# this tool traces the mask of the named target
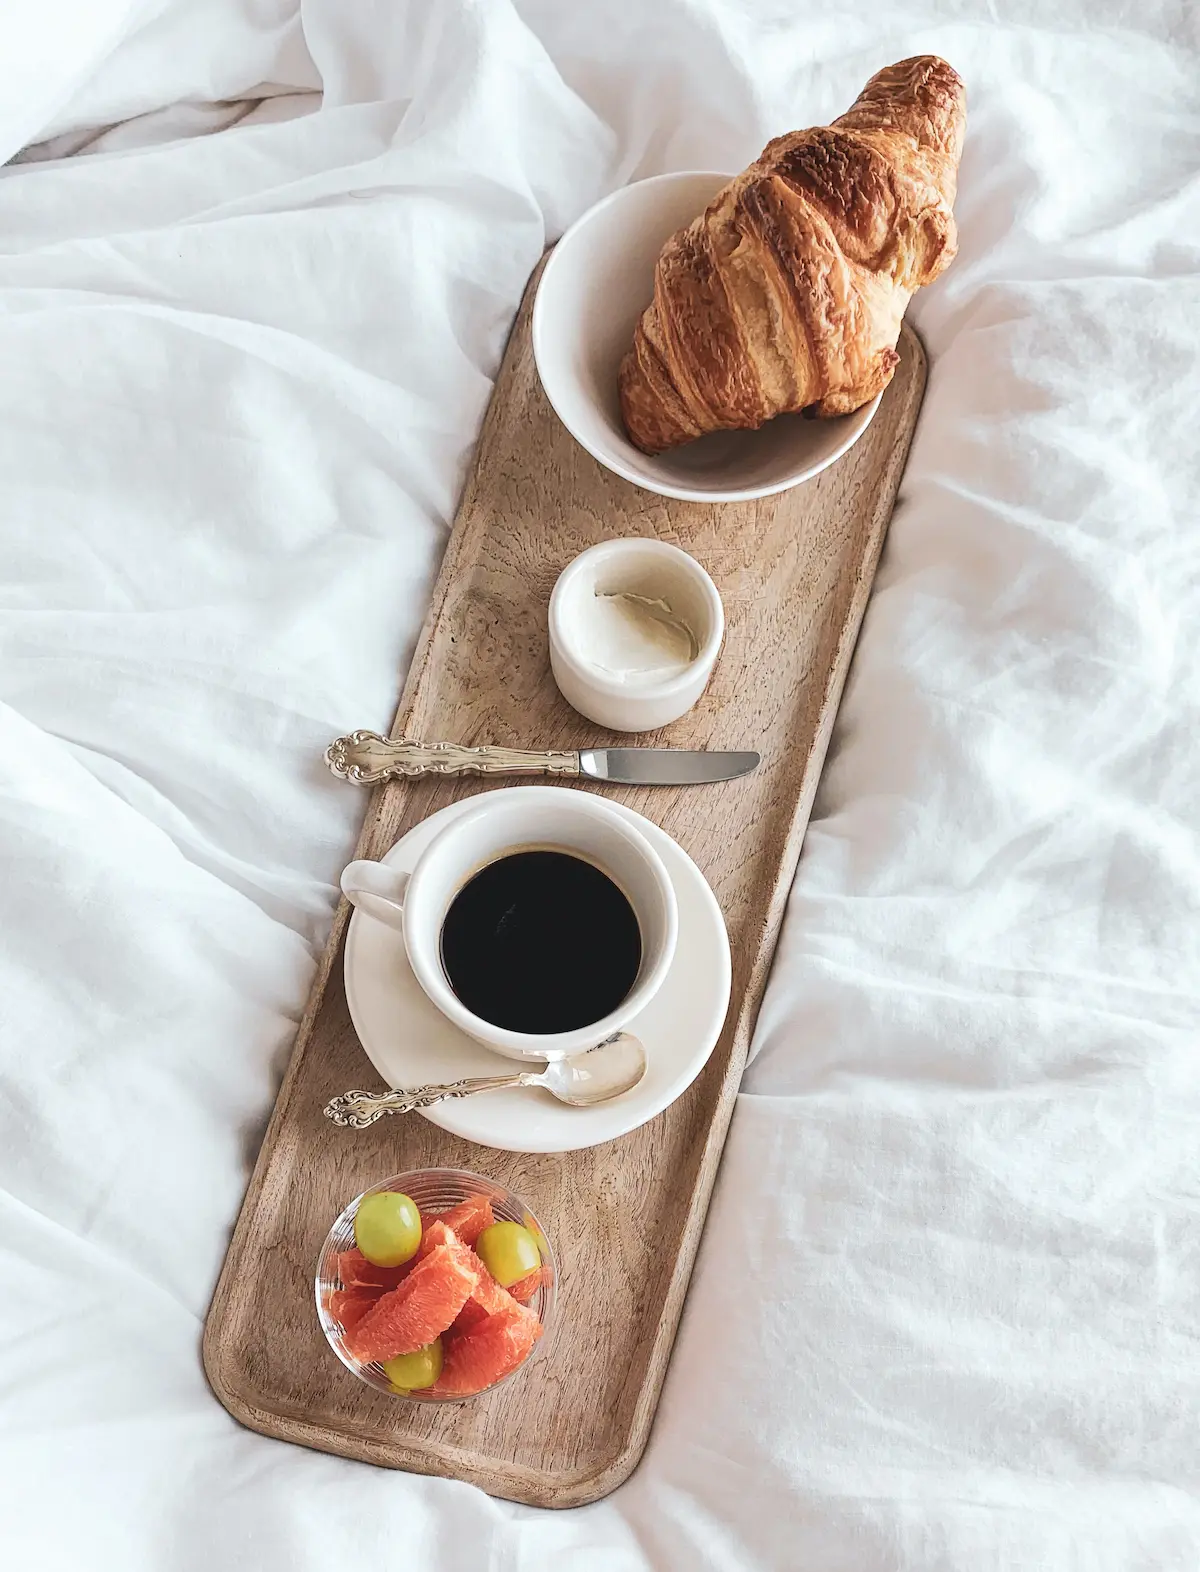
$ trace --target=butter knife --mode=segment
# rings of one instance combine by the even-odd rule
[[[468,747],[449,743],[422,744],[401,739],[389,740],[372,731],[360,730],[335,740],[325,752],[325,761],[334,774],[361,785],[372,785],[396,778],[424,776],[501,775],[553,775],[641,785],[684,785],[731,780],[755,770],[760,761],[759,753],[659,748],[602,748],[573,751],[526,751],[497,746]]]

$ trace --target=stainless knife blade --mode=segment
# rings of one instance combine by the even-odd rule
[[[582,749],[578,755],[581,775],[598,780],[631,784],[658,785],[685,785],[731,780],[752,772],[760,762],[760,753],[749,751],[723,751],[641,748]]]

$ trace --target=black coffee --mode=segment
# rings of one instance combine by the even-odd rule
[[[441,932],[441,962],[454,993],[469,1011],[495,1026],[520,1032],[546,1034],[572,1030],[598,1021],[619,1005],[634,984],[641,962],[642,945],[638,923],[630,902],[609,875],[579,857],[556,850],[529,850],[502,857],[480,871],[454,896]]]

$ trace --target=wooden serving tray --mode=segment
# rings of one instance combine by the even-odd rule
[[[341,967],[348,906],[339,908],[206,1322],[204,1368],[218,1398],[241,1423],[271,1436],[376,1464],[468,1480],[494,1495],[540,1506],[569,1507],[604,1497],[632,1472],[647,1442],[812,799],[922,398],[927,363],[916,335],[904,329],[899,367],[871,426],[852,450],[814,481],[764,501],[715,506],[666,500],[630,485],[600,466],[565,432],[545,400],[534,367],[529,332],[535,273],[514,327],[400,707],[394,735],[536,748],[588,746],[621,740],[587,723],[560,697],[548,670],[546,607],[555,576],[580,549],[614,535],[656,536],[680,544],[707,566],[725,600],[727,640],[708,691],[693,713],[643,743],[762,751],[759,771],[733,784],[690,788],[583,787],[621,800],[669,830],[705,873],[724,911],[732,945],[734,994],[723,1034],[704,1071],[673,1107],[637,1131],[599,1147],[563,1155],[516,1155],[471,1145],[410,1114],[357,1132],[334,1128],[321,1115],[326,1100],[351,1086],[376,1083],[348,1018]],[[413,1405],[377,1394],[345,1370],[326,1346],[314,1311],[314,1266],[328,1226],[347,1201],[383,1176],[425,1166],[461,1166],[491,1176],[525,1196],[552,1234],[561,1269],[558,1311],[545,1351],[521,1379],[461,1405]],[[391,784],[371,794],[357,856],[379,856],[415,823],[454,799],[496,785],[437,779]]]

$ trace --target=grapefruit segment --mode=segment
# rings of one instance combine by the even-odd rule
[[[345,1338],[346,1350],[361,1363],[381,1362],[414,1351],[434,1341],[456,1318],[479,1280],[471,1252],[447,1230],[447,1242],[437,1245],[414,1266],[400,1286],[383,1295]]]
[[[528,1305],[540,1288],[543,1280],[543,1268],[539,1267],[510,1285],[507,1290],[508,1294],[519,1303],[523,1305]]]
[[[502,1287],[495,1279],[479,1257],[473,1252],[469,1252],[478,1280],[470,1298],[478,1308],[488,1315],[508,1312],[529,1318],[540,1325],[536,1314],[514,1299],[512,1292]]]
[[[488,1318],[488,1312],[472,1297],[467,1300],[449,1330],[447,1336],[451,1337],[460,1335],[471,1330]]]
[[[433,1250],[441,1246],[449,1246],[456,1251],[459,1259],[470,1264],[478,1279],[470,1298],[484,1314],[493,1314],[516,1308],[512,1291],[501,1287],[475,1252],[461,1242],[456,1233],[446,1224],[447,1213],[428,1224],[422,1246],[423,1249]],[[540,1270],[532,1275],[536,1280],[530,1293],[535,1290],[540,1279]],[[533,1312],[523,1309],[521,1313],[533,1316]]]
[[[338,1275],[344,1288],[373,1288],[378,1290],[395,1288],[411,1269],[410,1262],[396,1267],[382,1267],[370,1262],[356,1246],[337,1255]]]
[[[378,1291],[370,1291],[360,1288],[335,1291],[328,1296],[327,1303],[328,1312],[340,1323],[345,1333],[349,1333],[375,1304],[378,1296]]]
[[[445,1242],[449,1233],[469,1247],[473,1246],[480,1233],[495,1221],[490,1202],[485,1197],[476,1197],[427,1220],[416,1258],[420,1259],[439,1244]]]
[[[490,1315],[500,1313],[513,1307],[512,1297],[496,1281],[480,1260],[476,1256],[478,1282],[472,1294],[473,1299]]]
[[[495,1219],[490,1200],[485,1196],[481,1195],[469,1198],[437,1216],[436,1221],[453,1230],[464,1244],[473,1247],[484,1228],[494,1225]]]
[[[470,1330],[446,1342],[442,1374],[428,1391],[429,1395],[446,1397],[473,1395],[492,1385],[523,1363],[543,1330],[537,1318],[510,1304],[508,1308],[487,1316]]]
[[[451,1244],[461,1244],[457,1234],[443,1222],[442,1218],[435,1218],[426,1224],[416,1259],[421,1260],[439,1246]]]

